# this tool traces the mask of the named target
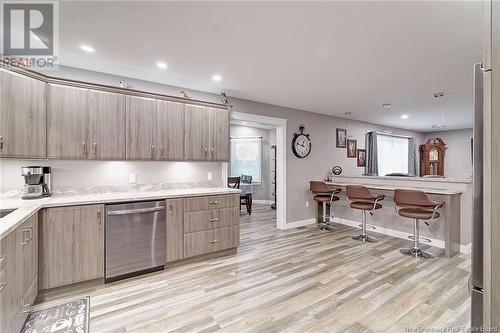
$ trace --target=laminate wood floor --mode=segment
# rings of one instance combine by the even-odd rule
[[[335,232],[321,231],[312,226],[283,231],[275,229],[275,211],[264,205],[255,205],[253,216],[241,216],[241,244],[236,255],[173,267],[161,272],[105,285],[66,288],[40,295],[36,308],[42,308],[51,304],[86,295],[90,296],[90,332],[315,332],[409,332],[420,327],[427,328],[459,327],[469,325],[470,311],[467,281],[470,270],[470,256],[459,255],[449,259],[445,258],[442,250],[434,248],[428,250],[438,256],[430,260],[418,260],[399,254],[399,248],[410,246],[411,242],[374,233],[379,241],[373,244],[354,241],[350,238],[360,231],[340,224]]]

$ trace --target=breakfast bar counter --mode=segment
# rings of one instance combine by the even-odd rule
[[[354,176],[350,177],[335,177],[326,184],[343,189],[340,195],[341,200],[332,204],[332,214],[335,222],[357,226],[361,220],[360,214],[348,206],[344,188],[348,185],[359,185],[364,186],[374,193],[383,194],[387,197],[382,202],[383,208],[375,212],[373,216],[368,216],[368,223],[376,227],[374,231],[402,238],[406,238],[412,232],[413,224],[408,219],[399,217],[393,203],[394,189],[401,189],[420,190],[424,192],[433,200],[446,203],[439,211],[441,216],[426,227],[422,228],[422,236],[429,238],[432,246],[444,248],[446,257],[451,257],[460,252],[467,252],[470,244],[471,210],[472,201],[471,190],[471,182],[467,180],[449,180],[445,178],[395,177]],[[317,216],[321,216],[319,210]]]

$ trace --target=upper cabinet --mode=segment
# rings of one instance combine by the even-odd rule
[[[184,160],[184,104],[180,103],[158,100],[157,105],[156,134],[156,140],[157,152],[156,156],[158,160]]]
[[[44,82],[8,71],[0,70],[0,157],[35,158],[46,158],[46,85]]]
[[[210,139],[209,130],[209,108],[200,106],[190,105],[185,105],[185,159],[197,161],[209,160],[210,156],[209,153],[209,143]]]
[[[86,159],[88,150],[88,120],[89,90],[85,89],[62,85],[48,84],[47,123],[47,158]]]
[[[127,159],[136,160],[147,160],[154,159],[156,155],[156,100],[148,98],[130,96],[126,96],[126,155]]]
[[[218,109],[192,105],[186,105],[185,114],[185,160],[191,160],[214,161],[229,161],[229,148],[230,144],[229,137],[229,111],[224,109]]]
[[[11,71],[0,69],[0,157],[94,160],[147,160],[196,161],[229,161],[229,110],[158,99],[153,94],[129,92],[123,89],[71,82],[63,80],[38,79]]]
[[[230,157],[230,126],[229,111],[224,109],[218,109],[210,108],[209,112],[210,134],[210,160],[217,161],[228,161]]]
[[[106,159],[113,160],[124,160],[126,157],[126,145],[125,141],[126,135],[125,126],[126,122],[125,101],[125,95],[100,91],[90,90],[90,110],[89,115],[90,119],[89,124],[90,151],[87,157],[100,160]]]

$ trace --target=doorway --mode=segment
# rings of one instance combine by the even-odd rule
[[[274,137],[274,140],[270,139],[268,144],[265,148],[270,150],[265,153],[269,155],[269,167],[269,172],[268,183],[259,190],[260,192],[265,191],[272,190],[271,195],[268,199],[259,202],[271,205],[275,202],[276,212],[276,227],[283,230],[286,229],[286,132],[286,119],[250,114],[235,112],[231,112],[231,125],[252,127],[269,130]],[[226,162],[223,168],[223,180],[227,187],[227,177],[231,175],[230,164]],[[270,147],[275,145],[274,152]],[[254,139],[258,138],[257,134]]]

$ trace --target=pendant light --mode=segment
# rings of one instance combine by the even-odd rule
[[[444,107],[441,103],[441,108],[440,106],[441,112],[441,121],[432,125],[432,128],[435,129],[439,129],[446,128],[446,125],[444,121]],[[434,96],[438,102],[439,104],[442,99],[443,99],[444,95],[444,93],[442,92],[437,92],[439,93],[435,93]]]
[[[352,112],[345,112],[345,114],[348,118],[348,129],[346,138],[350,139],[354,137],[351,134],[351,120],[350,118],[352,114]]]
[[[388,121],[389,114],[390,108],[393,106],[389,103],[385,103],[381,106],[384,108],[382,109],[387,111],[387,117],[384,117],[385,125],[385,130],[381,132],[383,133],[386,134],[392,134],[392,131],[389,130]]]

